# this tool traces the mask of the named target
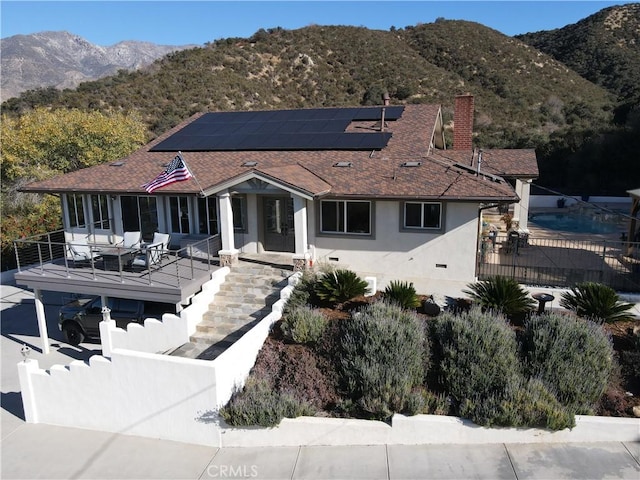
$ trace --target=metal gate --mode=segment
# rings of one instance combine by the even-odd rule
[[[477,275],[480,280],[497,275],[513,278],[520,283],[529,285],[563,287],[569,287],[581,282],[589,281],[605,284],[620,292],[640,292],[640,244],[623,241],[601,240],[577,240],[562,238],[534,238],[516,234],[506,235],[502,234],[495,237],[486,237],[481,240],[478,250],[477,263]]]

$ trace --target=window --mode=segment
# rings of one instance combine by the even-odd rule
[[[204,198],[198,198],[198,207],[199,229],[198,233],[210,235],[214,235],[219,233],[218,225],[217,204],[217,200],[215,196]]]
[[[442,229],[441,219],[442,221],[442,206],[440,203],[418,202],[406,202],[404,205],[404,222],[403,227],[406,229]]]
[[[79,194],[66,194],[67,205],[67,209],[69,216],[69,225],[71,228],[80,227],[86,227],[85,220],[83,201],[83,196]]]
[[[158,217],[156,201],[156,197],[146,196],[142,197],[128,196],[123,196],[121,199],[124,231],[141,231],[143,239],[146,241],[152,240],[154,232],[158,231]]]
[[[246,216],[246,198],[243,196],[233,196],[231,199],[232,203],[233,219],[234,230],[238,232],[247,233]]]
[[[320,231],[324,233],[339,233],[371,235],[371,203],[367,201],[321,201],[321,220]]]
[[[94,228],[99,229],[110,229],[110,223],[108,205],[108,199],[106,195],[91,195],[91,203],[94,226]]]
[[[189,216],[189,202],[187,197],[169,197],[171,225],[171,232],[176,233],[186,234],[190,233]]]

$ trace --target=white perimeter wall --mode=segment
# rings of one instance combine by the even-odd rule
[[[177,328],[172,315],[167,323],[157,321],[126,331],[117,328],[114,321],[100,323],[104,356],[92,356],[88,363],[74,360],[69,366],[55,365],[49,370],[40,369],[36,360],[29,360],[18,363],[18,370],[26,421],[32,423],[44,423],[150,437],[219,447],[221,443],[217,409],[227,403],[235,388],[241,388],[269,332],[272,324],[280,319],[285,302],[301,274],[294,274],[281,292],[281,299],[275,303],[270,314],[264,318],[250,331],[213,361],[189,359],[135,350],[131,348],[155,351]],[[186,315],[188,319],[183,318],[181,335],[190,328],[196,317],[197,308]],[[192,305],[208,304],[212,299],[210,292],[203,291],[193,300]],[[150,338],[144,340],[145,332]]]
[[[479,205],[475,203],[446,203],[445,208],[445,227],[446,233],[440,234],[405,232],[400,230],[400,207],[398,202],[388,201],[375,201],[375,239],[365,238],[350,238],[326,236],[315,236],[315,261],[333,264],[356,271],[360,276],[376,276],[379,289],[384,289],[391,280],[401,280],[413,282],[418,291],[428,293],[431,287],[441,281],[471,282],[475,280],[475,264],[477,244]],[[329,260],[330,256],[338,258],[338,262]]]
[[[572,197],[556,195],[531,195],[530,197],[529,208],[557,208],[557,200],[561,198],[565,198],[565,208],[579,203],[583,203],[582,198],[579,196]],[[607,204],[607,207],[612,209],[625,208],[630,208],[631,204],[631,197],[626,197],[591,196],[586,200],[590,203],[596,203],[603,206]]]

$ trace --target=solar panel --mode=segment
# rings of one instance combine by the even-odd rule
[[[379,121],[384,113],[385,121],[391,122],[400,118],[404,109],[401,105],[400,106],[366,107],[311,109],[246,112],[225,112],[207,113],[156,145],[150,151],[206,151],[277,150],[316,150],[323,149],[362,150],[379,149],[386,146],[392,133],[379,131],[366,133],[344,131],[352,121]]]

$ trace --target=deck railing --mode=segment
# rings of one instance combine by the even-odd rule
[[[14,245],[18,272],[28,271],[33,274],[46,274],[48,268],[62,269],[67,276],[72,276],[74,272],[91,272],[92,279],[117,276],[121,283],[126,278],[138,277],[143,278],[150,284],[154,283],[154,278],[168,277],[174,280],[169,282],[179,287],[181,280],[191,280],[211,270],[219,264],[218,251],[222,248],[219,235],[210,236],[193,242],[177,250],[160,250],[155,247],[154,252],[160,261],[141,268],[133,268],[128,261],[138,254],[144,254],[144,249],[133,250],[113,245],[93,243],[87,243],[84,239],[76,241],[65,241],[65,231],[59,230],[31,237],[15,240]],[[76,247],[88,247],[93,254],[85,260],[73,259],[69,249]],[[107,263],[101,252],[108,253],[109,258],[116,260]]]
[[[561,287],[570,287],[580,282],[589,281],[605,284],[621,292],[640,292],[640,243],[624,241],[589,239],[563,239],[507,236],[503,234],[498,236],[494,244],[489,236],[480,243],[477,261],[477,275],[480,280],[497,275],[513,278],[520,283],[530,285]]]

